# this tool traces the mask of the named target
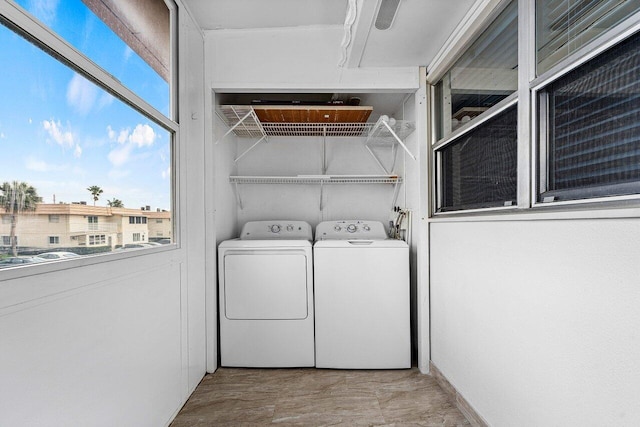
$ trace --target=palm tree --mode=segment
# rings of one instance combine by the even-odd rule
[[[87,190],[91,193],[94,203],[94,207],[100,196],[103,192],[103,191],[99,186],[94,185],[87,188]]]
[[[124,208],[124,204],[123,203],[120,199],[114,198],[111,200],[107,200],[107,203],[109,207]]]
[[[36,188],[24,182],[13,181],[12,183],[4,182],[0,188],[0,204],[11,218],[11,225],[10,238],[12,255],[17,257],[17,245],[16,230],[19,212],[30,210],[35,210],[36,206],[42,199],[37,194]]]

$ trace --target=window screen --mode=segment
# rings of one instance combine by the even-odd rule
[[[517,194],[517,106],[513,106],[455,140],[439,151],[439,178],[440,202],[439,211],[443,212],[468,209],[515,205]]]
[[[636,0],[542,0],[536,2],[536,30],[537,68],[538,74],[542,74],[557,63],[636,12],[640,9],[640,3]]]
[[[569,73],[542,90],[539,95],[539,106],[540,122],[547,125],[547,130],[542,136],[540,155],[541,168],[540,177],[540,201],[565,200],[638,193],[640,189],[640,33],[632,37]]]

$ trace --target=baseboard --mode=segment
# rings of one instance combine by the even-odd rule
[[[432,361],[429,362],[430,368],[430,373],[436,380],[441,387],[455,402],[457,407],[465,416],[474,427],[489,427],[489,425],[463,396],[455,388],[435,365],[434,365]]]

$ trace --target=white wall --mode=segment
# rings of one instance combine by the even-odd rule
[[[341,185],[325,185],[323,191],[323,211],[320,210],[320,185],[288,185],[253,184],[240,186],[244,209],[238,210],[238,221],[240,225],[252,220],[286,219],[305,220],[313,226],[324,220],[355,219],[377,220],[387,224],[393,198],[394,186],[389,184]],[[270,139],[268,144],[263,144],[257,147],[238,162],[238,175],[290,176],[322,174],[322,139],[313,137],[281,137]],[[346,175],[381,174],[383,173],[363,146],[364,138],[327,138],[327,174]],[[241,152],[252,142],[240,140],[238,151]],[[400,152],[397,173],[402,176],[403,165]],[[385,150],[381,153],[389,155],[387,161],[391,164],[390,150]],[[398,203],[404,204],[404,197],[399,197]]]
[[[217,30],[205,32],[206,58],[209,71],[208,80],[214,89],[232,89],[240,91],[273,91],[293,89],[320,92],[347,88],[353,90],[369,89],[399,91],[415,90],[418,86],[417,67],[389,68],[343,68],[338,66],[342,51],[340,46],[343,35],[343,26],[337,26],[332,29],[314,27],[244,30]]]
[[[432,361],[491,426],[600,426],[604,425],[629,426],[640,424],[640,406],[637,399],[640,394],[640,288],[639,284],[640,270],[640,221],[636,218],[555,220],[540,216],[538,220],[445,222],[435,220],[431,224],[431,267]]]
[[[160,426],[168,424],[205,373],[204,294],[204,153],[202,38],[187,15],[181,15],[184,20],[180,23],[181,87],[186,96],[181,97],[181,138],[177,146],[179,196],[177,218],[180,246],[174,249],[158,248],[137,256],[117,255],[108,262],[95,262],[96,258],[85,258],[64,264],[73,268],[61,269],[52,265],[31,267],[40,274],[20,278],[18,271],[3,272],[0,286],[0,426],[44,425],[51,426],[89,425],[94,426]]]

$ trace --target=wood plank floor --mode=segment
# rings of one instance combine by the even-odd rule
[[[264,425],[303,426],[363,425],[374,426],[465,426],[470,425],[432,376],[420,374],[417,369],[403,370],[369,371],[309,369],[250,369],[220,368],[214,373],[206,376],[177,416],[170,427],[203,426],[260,426]]]

